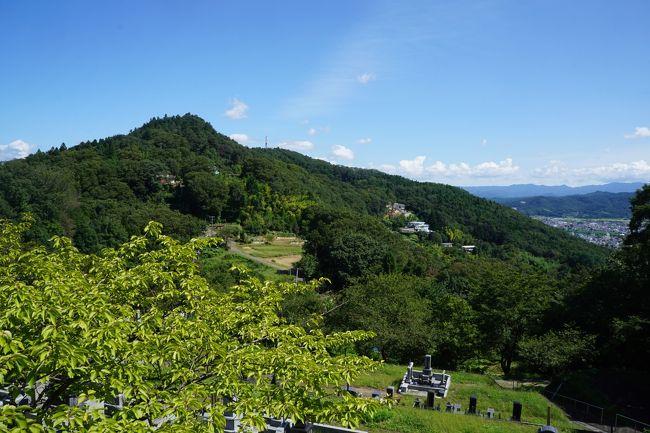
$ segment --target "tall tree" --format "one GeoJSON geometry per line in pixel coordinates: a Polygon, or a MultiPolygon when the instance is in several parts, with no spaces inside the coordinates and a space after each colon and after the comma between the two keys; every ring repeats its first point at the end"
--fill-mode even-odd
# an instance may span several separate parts
{"type": "Polygon", "coordinates": [[[477,313],[477,321],[482,334],[481,338],[486,350],[494,350],[498,356],[501,368],[505,374],[509,374],[520,341],[528,335],[535,335],[553,297],[553,287],[546,274],[533,268],[518,267],[494,260],[485,260],[477,264],[478,273],[474,275],[476,288],[470,295],[472,307],[477,313]]]}
{"type": "Polygon", "coordinates": [[[289,417],[295,420],[334,421],[353,426],[361,415],[378,406],[373,400],[334,397],[335,390],[356,374],[374,366],[370,359],[349,355],[331,356],[339,348],[370,336],[362,331],[326,335],[320,330],[287,323],[277,311],[284,297],[290,293],[314,290],[314,285],[275,284],[244,277],[239,285],[226,293],[212,289],[201,275],[197,254],[211,242],[197,239],[184,245],[162,234],[160,224],[150,223],[141,235],[115,249],[104,249],[99,256],[80,254],[67,238],[53,237],[52,248],[27,246],[21,239],[30,222],[16,225],[0,220],[0,387],[9,390],[13,401],[24,403],[31,397],[31,407],[7,404],[0,407],[0,430],[24,431],[127,432],[163,431],[212,432],[223,429],[225,409],[242,415],[242,424],[259,429],[264,427],[264,416],[289,417]],[[124,408],[112,414],[97,409],[97,401],[112,402],[117,394],[124,395],[124,408]]]}
{"type": "Polygon", "coordinates": [[[360,280],[343,290],[340,301],[341,306],[329,322],[345,329],[366,329],[374,332],[377,336],[368,342],[365,346],[378,349],[383,359],[394,362],[406,362],[422,355],[430,346],[431,335],[435,332],[435,325],[430,319],[430,302],[419,295],[428,282],[421,278],[399,274],[371,275],[367,280],[360,280]]]}
{"type": "Polygon", "coordinates": [[[629,224],[630,232],[624,243],[631,248],[632,252],[627,255],[628,260],[645,270],[650,270],[650,184],[646,184],[636,194],[631,201],[632,216],[629,224]]]}

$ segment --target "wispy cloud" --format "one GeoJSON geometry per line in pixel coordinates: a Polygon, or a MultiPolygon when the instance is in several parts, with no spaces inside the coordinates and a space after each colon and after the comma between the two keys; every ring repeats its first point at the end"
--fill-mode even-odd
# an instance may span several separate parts
{"type": "Polygon", "coordinates": [[[36,146],[19,139],[5,145],[0,145],[0,161],[4,161],[8,160],[24,158],[25,157],[32,153],[36,146]]]}
{"type": "Polygon", "coordinates": [[[636,127],[634,133],[630,134],[624,135],[624,138],[629,139],[641,138],[645,138],[650,137],[650,128],[648,127],[636,127]]]}
{"type": "Polygon", "coordinates": [[[354,154],[352,150],[344,146],[340,145],[334,145],[331,149],[331,155],[337,158],[346,160],[350,161],[354,159],[354,154]]]}
{"type": "Polygon", "coordinates": [[[312,136],[323,133],[329,133],[332,129],[328,126],[321,126],[317,127],[310,127],[307,131],[307,133],[311,136],[312,136]]]}
{"type": "Polygon", "coordinates": [[[314,148],[314,144],[310,141],[306,140],[298,140],[294,141],[285,141],[278,144],[278,147],[290,150],[299,151],[303,151],[310,150],[314,148]]]}
{"type": "Polygon", "coordinates": [[[357,140],[357,143],[360,144],[368,144],[372,142],[372,139],[369,137],[365,137],[367,138],[361,138],[357,140]]]}
{"type": "Polygon", "coordinates": [[[240,100],[235,97],[231,102],[231,108],[225,111],[224,115],[232,119],[242,119],[247,117],[246,114],[249,108],[247,104],[240,100]]]}
{"type": "Polygon", "coordinates": [[[390,74],[403,66],[402,58],[415,44],[437,37],[435,21],[445,19],[434,4],[409,5],[404,2],[375,2],[368,8],[366,16],[358,21],[357,27],[339,30],[343,35],[341,44],[335,47],[322,59],[314,76],[303,84],[296,94],[289,97],[280,109],[280,116],[299,119],[316,117],[333,112],[359,91],[359,84],[367,84],[380,75],[390,74]]]}
{"type": "Polygon", "coordinates": [[[373,73],[364,73],[357,76],[357,81],[362,84],[367,84],[368,82],[376,80],[376,75],[373,73]]]}
{"type": "Polygon", "coordinates": [[[252,139],[246,134],[240,133],[229,134],[229,138],[243,145],[251,144],[252,143],[252,139]]]}

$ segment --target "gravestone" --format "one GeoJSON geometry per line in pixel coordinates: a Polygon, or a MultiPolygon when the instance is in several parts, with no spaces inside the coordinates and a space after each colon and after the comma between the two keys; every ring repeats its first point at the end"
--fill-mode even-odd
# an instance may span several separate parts
{"type": "Polygon", "coordinates": [[[522,403],[518,401],[514,401],[513,404],[513,411],[512,420],[515,421],[519,422],[521,421],[522,407],[522,403]]]}
{"type": "Polygon", "coordinates": [[[476,414],[477,412],[477,396],[475,395],[471,395],[469,399],[469,404],[468,413],[471,414],[476,414]]]}
{"type": "Polygon", "coordinates": [[[427,393],[427,403],[426,407],[428,408],[432,408],[434,407],[435,397],[435,392],[430,391],[428,392],[427,393]]]}

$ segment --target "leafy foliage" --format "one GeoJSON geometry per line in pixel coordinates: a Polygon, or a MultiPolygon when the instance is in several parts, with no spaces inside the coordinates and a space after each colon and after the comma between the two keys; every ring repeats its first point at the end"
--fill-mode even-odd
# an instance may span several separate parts
{"type": "Polygon", "coordinates": [[[376,348],[385,360],[396,360],[405,361],[423,355],[430,344],[433,327],[430,321],[430,302],[418,295],[426,281],[420,278],[399,274],[389,274],[372,276],[348,287],[344,290],[340,299],[341,305],[331,321],[346,329],[364,329],[373,331],[377,336],[365,344],[371,349],[376,348]]]}
{"type": "Polygon", "coordinates": [[[240,283],[228,291],[214,290],[201,275],[197,253],[215,241],[193,240],[184,244],[161,234],[161,224],[151,222],[140,235],[115,249],[105,249],[98,255],[81,254],[66,237],[53,237],[50,248],[26,244],[22,238],[29,228],[29,220],[16,225],[0,221],[0,382],[13,396],[31,395],[32,407],[1,406],[0,428],[36,431],[212,431],[223,430],[225,409],[242,415],[243,424],[260,429],[266,416],[289,417],[295,420],[334,421],[353,426],[360,417],[378,406],[374,401],[350,398],[333,398],[335,390],[359,372],[374,367],[370,359],[348,355],[330,355],[338,349],[371,336],[360,331],[325,335],[313,322],[307,327],[286,322],[278,309],[286,295],[314,290],[318,282],[306,285],[265,282],[243,276],[240,283]],[[126,402],[124,408],[108,416],[92,402],[112,402],[116,395],[123,394],[126,402]],[[80,405],[68,405],[68,395],[75,395],[80,405]]]}
{"type": "Polygon", "coordinates": [[[337,166],[282,149],[249,149],[216,132],[211,125],[196,116],[188,115],[156,118],[128,134],[82,143],[76,147],[40,152],[23,160],[11,161],[0,165],[0,216],[15,218],[26,210],[35,214],[36,222],[30,233],[31,238],[43,243],[52,235],[68,235],[82,251],[96,252],[107,246],[114,247],[126,241],[150,220],[160,220],[171,235],[186,240],[200,232],[206,219],[210,217],[241,224],[248,233],[260,234],[270,230],[298,232],[305,228],[305,213],[314,206],[348,211],[356,218],[363,215],[382,216],[388,202],[400,201],[437,231],[431,238],[441,239],[447,233],[462,233],[462,241],[476,243],[485,254],[497,256],[512,248],[562,263],[568,266],[593,264],[603,260],[606,252],[495,203],[475,197],[460,189],[445,185],[416,182],[376,171],[337,166]]]}
{"type": "MultiPolygon", "coordinates": [[[[559,330],[574,312],[564,302],[579,298],[583,284],[577,280],[603,261],[609,252],[524,216],[515,211],[447,185],[420,183],[375,171],[333,165],[282,149],[249,149],[216,132],[211,125],[194,115],[156,118],[127,134],[51,150],[0,165],[0,215],[17,221],[23,211],[32,212],[35,220],[25,232],[26,240],[42,246],[53,236],[68,235],[79,250],[98,254],[96,260],[106,260],[105,247],[121,249],[149,220],[161,220],[168,235],[185,242],[202,231],[210,218],[223,225],[223,235],[232,238],[278,230],[296,233],[305,239],[300,267],[303,276],[330,280],[306,293],[291,295],[284,305],[293,309],[281,317],[295,323],[305,323],[329,301],[338,304],[352,298],[367,317],[341,317],[344,308],[328,317],[327,326],[334,329],[370,327],[379,333],[372,345],[383,348],[386,356],[402,360],[430,349],[440,365],[454,367],[470,359],[501,359],[505,371],[517,356],[518,342],[559,330]],[[410,211],[429,224],[434,233],[404,236],[393,231],[401,222],[383,219],[387,203],[403,202],[410,211]],[[404,333],[393,343],[381,311],[389,322],[403,320],[404,333]],[[477,245],[476,255],[467,255],[459,248],[441,248],[441,241],[477,245]],[[408,303],[414,317],[398,318],[394,306],[400,302],[408,303]],[[322,304],[315,290],[331,292],[322,304]],[[375,299],[377,304],[360,305],[364,296],[375,299]],[[405,332],[412,332],[418,344],[406,341],[405,332]],[[421,340],[422,329],[434,329],[421,340]],[[374,287],[386,293],[368,291],[374,287]],[[392,294],[392,305],[385,294],[392,294]]],[[[646,316],[637,314],[623,290],[612,301],[627,305],[616,311],[634,312],[629,320],[623,315],[596,317],[597,333],[585,328],[585,333],[602,335],[609,342],[638,338],[634,331],[646,316]]],[[[225,273],[233,259],[204,249],[202,272],[224,293],[233,284],[247,285],[245,277],[225,273]]],[[[113,295],[131,309],[147,309],[126,296],[135,294],[128,282],[113,295]]],[[[630,281],[641,281],[648,266],[630,265],[630,281]]],[[[644,245],[645,219],[638,219],[634,245],[644,245]]],[[[611,299],[604,295],[602,306],[589,297],[597,312],[611,299]]],[[[631,244],[630,251],[648,250],[631,244]]],[[[631,293],[641,292],[639,283],[631,293]]],[[[358,350],[371,350],[367,344],[358,350]]]]}
{"type": "Polygon", "coordinates": [[[630,222],[630,234],[626,239],[624,248],[612,257],[610,261],[575,291],[571,295],[568,301],[569,311],[584,332],[597,335],[598,345],[601,349],[599,360],[600,364],[606,366],[626,366],[645,370],[650,360],[650,285],[650,243],[649,218],[650,186],[646,184],[631,201],[632,218],[630,222]]]}
{"type": "Polygon", "coordinates": [[[595,346],[595,335],[586,335],[577,329],[567,325],[564,329],[557,331],[552,330],[541,336],[531,337],[526,338],[519,343],[518,350],[524,363],[531,369],[556,377],[576,363],[582,363],[593,354],[595,346]]]}

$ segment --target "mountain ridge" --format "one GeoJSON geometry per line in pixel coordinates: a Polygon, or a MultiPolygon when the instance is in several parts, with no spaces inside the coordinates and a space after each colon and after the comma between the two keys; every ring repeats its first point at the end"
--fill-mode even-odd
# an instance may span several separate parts
{"type": "Polygon", "coordinates": [[[565,185],[553,186],[530,184],[517,184],[506,186],[470,186],[462,188],[478,196],[491,199],[502,198],[519,198],[541,196],[545,196],[560,197],[564,196],[585,194],[597,192],[622,193],[620,192],[634,193],[645,184],[642,182],[613,182],[601,185],[589,185],[574,187],[565,185]]]}
{"type": "Polygon", "coordinates": [[[631,215],[630,201],[635,193],[625,192],[614,193],[597,191],[592,193],[564,196],[546,196],[524,197],[512,199],[508,198],[494,199],[499,203],[513,208],[527,215],[555,217],[600,218],[630,219],[631,215]]]}
{"type": "Polygon", "coordinates": [[[382,217],[387,203],[402,202],[435,229],[434,240],[442,241],[448,228],[460,230],[469,242],[477,243],[486,254],[498,255],[505,248],[515,248],[533,255],[571,263],[605,257],[606,253],[489,200],[484,200],[456,187],[440,184],[418,182],[372,170],[333,165],[284,149],[247,148],[219,133],[207,122],[197,116],[188,114],[153,119],[128,134],[85,142],[70,148],[54,149],[0,165],[0,216],[15,218],[27,211],[35,213],[38,221],[31,233],[36,241],[43,242],[54,234],[69,235],[81,249],[91,250],[123,242],[136,233],[151,219],[161,220],[170,232],[184,238],[196,235],[210,218],[241,224],[250,233],[262,233],[268,230],[283,230],[297,232],[304,229],[304,211],[315,206],[346,210],[361,216],[382,217]]]}

